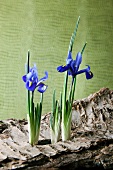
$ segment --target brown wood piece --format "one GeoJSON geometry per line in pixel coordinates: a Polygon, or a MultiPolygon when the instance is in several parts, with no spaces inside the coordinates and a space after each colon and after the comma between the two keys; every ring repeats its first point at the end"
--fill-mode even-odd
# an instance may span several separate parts
{"type": "Polygon", "coordinates": [[[42,170],[47,169],[55,170],[60,169],[64,170],[65,169],[71,170],[83,168],[109,169],[113,169],[113,91],[107,88],[103,88],[97,92],[81,100],[74,101],[72,111],[72,128],[71,139],[70,141],[62,142],[61,140],[55,144],[50,144],[50,134],[49,123],[50,113],[46,114],[42,116],[40,137],[38,144],[32,147],[28,142],[28,138],[27,121],[25,120],[20,120],[12,119],[0,121],[0,169],[34,169],[32,170],[38,169],[42,170]]]}

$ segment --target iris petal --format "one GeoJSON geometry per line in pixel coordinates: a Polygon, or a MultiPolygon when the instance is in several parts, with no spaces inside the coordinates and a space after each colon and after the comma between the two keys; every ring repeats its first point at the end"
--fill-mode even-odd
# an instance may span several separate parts
{"type": "Polygon", "coordinates": [[[40,93],[44,93],[46,91],[47,87],[45,84],[41,83],[40,83],[37,88],[37,89],[40,93]]]}
{"type": "Polygon", "coordinates": [[[72,54],[69,50],[68,52],[68,55],[66,61],[66,65],[70,64],[70,63],[73,59],[72,58],[72,54]]]}
{"type": "Polygon", "coordinates": [[[85,73],[86,75],[86,79],[91,79],[93,77],[93,73],[90,71],[90,67],[91,66],[87,65],[87,68],[83,69],[78,71],[77,74],[85,73]]]}
{"type": "Polygon", "coordinates": [[[30,71],[35,74],[36,74],[37,78],[38,77],[38,73],[37,68],[35,63],[33,69],[32,67],[30,71]]]}
{"type": "Polygon", "coordinates": [[[26,76],[26,78],[27,80],[25,81],[30,80],[33,74],[31,73],[33,72],[29,72],[26,76]]]}
{"type": "Polygon", "coordinates": [[[45,76],[38,81],[38,73],[37,69],[36,64],[33,65],[35,66],[30,69],[28,74],[23,76],[22,78],[25,83],[25,85],[27,89],[27,90],[32,91],[33,91],[37,88],[40,93],[46,92],[45,91],[47,88],[47,86],[41,82],[45,81],[48,77],[48,73],[46,70],[45,75],[45,76]]]}
{"type": "Polygon", "coordinates": [[[87,68],[80,70],[76,73],[76,75],[79,74],[83,73],[90,72],[90,67],[91,66],[87,65],[86,64],[87,68]]]}
{"type": "Polygon", "coordinates": [[[68,55],[66,60],[66,64],[67,65],[63,66],[64,65],[57,67],[57,71],[62,72],[63,72],[67,71],[69,76],[70,74],[73,78],[74,77],[79,74],[84,73],[86,74],[86,79],[91,79],[93,77],[93,73],[90,71],[90,67],[91,66],[87,65],[88,67],[84,69],[80,70],[79,69],[80,65],[82,61],[82,56],[81,52],[78,52],[76,56],[76,58],[74,61],[72,58],[72,52],[70,51],[68,51],[68,55]]]}
{"type": "Polygon", "coordinates": [[[75,72],[77,72],[82,61],[82,54],[79,52],[78,51],[76,58],[77,59],[73,61],[75,61],[75,72]]]}
{"type": "Polygon", "coordinates": [[[38,81],[38,85],[39,84],[44,81],[47,80],[48,76],[48,72],[46,70],[45,72],[45,76],[38,81]]]}
{"type": "Polygon", "coordinates": [[[76,60],[73,60],[71,63],[71,69],[70,67],[72,74],[72,75],[76,74],[77,70],[76,72],[76,60]]]}
{"type": "Polygon", "coordinates": [[[67,71],[70,67],[69,63],[68,65],[62,66],[57,67],[57,71],[62,72],[63,72],[67,71]]]}
{"type": "Polygon", "coordinates": [[[36,87],[37,83],[32,83],[32,84],[31,86],[29,81],[27,81],[26,84],[26,88],[30,91],[34,91],[36,87]]]}
{"type": "Polygon", "coordinates": [[[27,74],[31,73],[31,76],[29,80],[33,82],[37,81],[38,83],[38,72],[35,64],[34,63],[34,67],[29,70],[31,71],[27,74]]]}
{"type": "Polygon", "coordinates": [[[26,80],[26,76],[25,74],[22,78],[22,79],[25,83],[27,79],[26,80]]]}
{"type": "Polygon", "coordinates": [[[91,79],[93,77],[93,73],[91,71],[89,72],[84,73],[86,74],[86,79],[91,79]]]}

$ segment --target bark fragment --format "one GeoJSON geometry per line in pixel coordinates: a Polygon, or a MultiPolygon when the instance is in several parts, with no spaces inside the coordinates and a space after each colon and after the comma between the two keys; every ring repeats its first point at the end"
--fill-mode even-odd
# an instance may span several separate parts
{"type": "Polygon", "coordinates": [[[62,169],[62,170],[66,169],[71,170],[83,168],[86,169],[90,168],[103,169],[113,169],[113,91],[103,87],[100,91],[93,94],[81,100],[74,101],[72,110],[72,127],[71,140],[64,142],[60,141],[55,144],[50,144],[50,135],[49,122],[50,112],[42,117],[41,127],[41,131],[38,145],[33,147],[28,143],[28,139],[27,120],[22,120],[10,119],[8,120],[0,121],[0,169],[34,169],[32,170],[38,169],[42,170],[43,169],[49,169],[53,170],[62,169]]]}

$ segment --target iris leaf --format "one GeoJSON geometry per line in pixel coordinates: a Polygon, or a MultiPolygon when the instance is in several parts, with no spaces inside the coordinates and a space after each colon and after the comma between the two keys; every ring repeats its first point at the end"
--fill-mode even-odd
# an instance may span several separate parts
{"type": "Polygon", "coordinates": [[[74,42],[76,35],[78,27],[80,20],[80,16],[79,16],[74,30],[74,33],[72,34],[69,46],[69,51],[73,52],[72,51],[72,50],[74,42]]]}
{"type": "Polygon", "coordinates": [[[60,131],[61,117],[61,106],[62,108],[61,104],[62,106],[62,100],[61,102],[62,98],[62,93],[60,93],[60,104],[58,100],[56,100],[56,92],[54,89],[53,96],[53,101],[52,108],[52,112],[50,116],[50,122],[51,136],[51,143],[55,143],[59,141],[60,135],[60,131]]]}
{"type": "Polygon", "coordinates": [[[82,55],[84,51],[87,44],[87,43],[86,41],[82,49],[81,53],[82,55]]]}
{"type": "MultiPolygon", "coordinates": [[[[26,65],[26,69],[25,67],[26,76],[29,72],[29,66],[30,56],[30,52],[28,51],[26,65]]],[[[30,92],[31,91],[27,90],[27,100],[28,110],[29,115],[30,113],[30,92]]]]}

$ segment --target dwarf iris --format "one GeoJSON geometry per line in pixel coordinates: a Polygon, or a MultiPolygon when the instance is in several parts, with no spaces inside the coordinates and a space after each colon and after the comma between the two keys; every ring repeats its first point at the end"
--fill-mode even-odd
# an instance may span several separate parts
{"type": "MultiPolygon", "coordinates": [[[[68,51],[68,55],[66,61],[66,65],[64,66],[60,65],[62,66],[57,67],[57,71],[60,72],[64,72],[66,71],[64,86],[63,92],[62,105],[62,140],[64,141],[70,139],[71,131],[71,118],[72,106],[74,98],[75,89],[76,83],[76,77],[78,74],[85,73],[86,77],[86,79],[91,79],[93,77],[93,73],[90,71],[90,67],[89,65],[85,65],[87,66],[85,69],[79,70],[80,65],[82,61],[82,54],[86,46],[86,42],[81,52],[78,52],[75,60],[73,60],[72,56],[72,52],[73,51],[68,51]],[[70,90],[69,95],[67,100],[66,98],[67,92],[68,76],[69,75],[73,76],[72,77],[72,82],[70,86],[70,90]]],[[[72,50],[72,48],[68,48],[70,49],[72,50]]],[[[72,42],[71,45],[73,44],[72,42]]]]}
{"type": "MultiPolygon", "coordinates": [[[[62,133],[62,140],[65,141],[70,139],[71,135],[71,127],[72,109],[72,105],[74,100],[74,96],[76,84],[76,76],[79,74],[85,73],[86,77],[86,79],[90,79],[93,77],[93,73],[90,71],[90,67],[89,65],[85,65],[87,66],[85,69],[79,70],[80,65],[82,61],[82,55],[86,46],[87,43],[83,46],[82,51],[77,53],[76,58],[77,59],[73,60],[72,55],[72,50],[73,46],[77,31],[80,19],[80,17],[79,16],[76,25],[76,26],[70,40],[69,46],[68,53],[66,60],[66,65],[64,66],[62,65],[57,67],[57,71],[60,72],[66,72],[64,82],[63,91],[61,97],[61,101],[59,106],[60,110],[56,115],[59,115],[61,112],[62,124],[61,122],[62,128],[61,127],[62,133]],[[70,85],[70,89],[69,94],[67,97],[68,77],[70,74],[72,77],[72,81],[70,85]]],[[[54,128],[52,127],[52,129],[55,135],[52,136],[58,136],[57,132],[58,132],[59,123],[60,121],[55,120],[57,119],[51,119],[54,120],[51,124],[54,125],[54,128]],[[55,128],[55,127],[57,126],[57,128],[55,128]],[[56,133],[55,130],[55,129],[56,129],[56,133]],[[56,125],[55,123],[56,121],[56,125]]],[[[52,114],[52,117],[55,117],[54,114],[52,114]]],[[[56,110],[54,111],[58,110],[56,105],[56,110]]],[[[54,99],[54,94],[53,97],[54,99]]],[[[54,101],[53,103],[55,103],[54,101]]]]}
{"type": "Polygon", "coordinates": [[[47,87],[48,86],[44,84],[43,81],[45,81],[48,77],[48,72],[45,72],[45,76],[39,80],[38,79],[38,73],[37,69],[36,64],[33,65],[35,66],[31,68],[28,74],[24,75],[22,78],[25,83],[27,90],[32,91],[34,91],[37,87],[37,89],[40,93],[44,93],[46,91],[47,87]]]}
{"type": "Polygon", "coordinates": [[[45,76],[40,79],[38,79],[38,73],[37,68],[35,63],[31,69],[29,66],[30,53],[28,50],[27,61],[27,62],[25,66],[26,73],[23,77],[22,75],[22,80],[25,82],[25,86],[27,90],[27,97],[28,113],[27,115],[28,123],[29,141],[30,144],[33,145],[37,143],[39,138],[40,126],[42,110],[43,98],[43,94],[46,90],[48,86],[43,83],[48,77],[48,73],[46,70],[45,75],[45,76]],[[36,104],[36,106],[35,107],[34,100],[34,92],[37,88],[38,93],[39,91],[41,95],[40,102],[36,104]]]}
{"type": "Polygon", "coordinates": [[[72,75],[72,77],[74,77],[79,74],[84,73],[86,74],[86,79],[91,79],[93,77],[93,73],[90,71],[90,67],[91,66],[87,65],[87,68],[80,70],[79,69],[80,65],[82,61],[82,56],[81,52],[78,52],[75,60],[72,59],[72,54],[70,50],[68,53],[68,55],[66,61],[66,65],[65,66],[61,66],[57,67],[57,71],[61,72],[68,71],[68,75],[72,75]]]}

